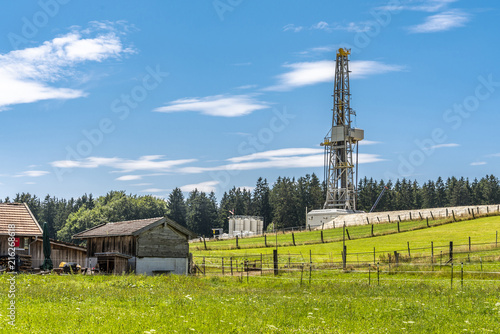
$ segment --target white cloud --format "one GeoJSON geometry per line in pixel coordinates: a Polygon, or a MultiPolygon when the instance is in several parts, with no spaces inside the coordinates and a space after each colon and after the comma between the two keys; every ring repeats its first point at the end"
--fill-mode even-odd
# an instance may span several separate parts
{"type": "Polygon", "coordinates": [[[296,26],[293,24],[288,24],[283,27],[283,31],[287,31],[298,32],[302,31],[305,28],[301,26],[296,26]]]}
{"type": "Polygon", "coordinates": [[[164,113],[176,112],[195,111],[205,115],[225,117],[234,117],[243,116],[251,113],[254,111],[269,108],[269,103],[256,100],[255,98],[249,95],[218,95],[214,96],[209,96],[201,98],[189,98],[176,100],[171,102],[166,106],[153,109],[157,112],[166,112],[164,113]]]}
{"type": "Polygon", "coordinates": [[[435,12],[440,10],[447,6],[447,5],[457,1],[458,0],[420,0],[414,1],[401,1],[398,5],[393,5],[393,4],[380,7],[377,9],[395,12],[399,11],[408,10],[412,11],[435,12]]]}
{"type": "Polygon", "coordinates": [[[323,21],[320,21],[312,26],[311,29],[316,30],[323,30],[329,32],[331,32],[335,30],[341,30],[351,32],[365,32],[369,30],[370,28],[368,24],[364,23],[348,22],[350,23],[346,24],[336,23],[331,25],[323,21]]]}
{"type": "Polygon", "coordinates": [[[29,185],[33,185],[37,183],[35,182],[25,182],[24,184],[29,185]]]}
{"type": "Polygon", "coordinates": [[[283,149],[273,150],[255,153],[248,155],[238,157],[234,157],[226,160],[233,162],[251,161],[263,159],[270,159],[278,157],[314,154],[322,153],[324,149],[318,148],[287,148],[283,149]]]}
{"type": "Polygon", "coordinates": [[[117,58],[124,53],[132,52],[132,50],[124,47],[119,37],[112,31],[101,33],[94,37],[88,37],[83,33],[76,30],[72,32],[45,42],[41,46],[12,51],[5,54],[0,54],[0,92],[0,110],[5,109],[12,105],[23,103],[30,103],[43,100],[54,99],[71,99],[86,96],[85,92],[74,89],[54,86],[54,83],[64,78],[75,76],[74,66],[87,61],[100,62],[109,58],[117,58]]]}
{"type": "MultiPolygon", "coordinates": [[[[311,85],[324,82],[333,82],[335,73],[335,61],[325,60],[313,62],[304,62],[288,64],[283,65],[283,67],[292,69],[288,72],[278,76],[278,84],[267,88],[264,90],[277,91],[284,91],[303,86],[311,85]]],[[[350,61],[351,79],[362,78],[372,75],[405,70],[403,66],[386,64],[376,61],[350,61]]]]}
{"type": "Polygon", "coordinates": [[[490,157],[500,157],[500,153],[497,153],[488,155],[486,156],[490,157]]]}
{"type": "Polygon", "coordinates": [[[142,176],[140,175],[125,175],[117,178],[116,180],[121,181],[125,181],[138,180],[142,179],[142,176]]]}
{"type": "Polygon", "coordinates": [[[191,184],[185,185],[180,187],[181,191],[186,192],[190,192],[196,189],[201,192],[205,192],[208,193],[213,191],[214,192],[216,191],[216,187],[219,183],[219,181],[205,181],[207,182],[203,182],[196,184],[191,184]]]}
{"type": "Polygon", "coordinates": [[[469,164],[472,166],[476,166],[485,165],[488,163],[486,162],[474,162],[469,164]]]}
{"type": "Polygon", "coordinates": [[[453,28],[460,27],[464,26],[466,22],[468,22],[470,18],[469,14],[459,10],[451,10],[446,12],[441,13],[427,17],[424,23],[410,27],[409,31],[413,33],[429,33],[434,32],[445,31],[449,30],[453,28]]]}
{"type": "Polygon", "coordinates": [[[245,85],[237,87],[235,88],[237,89],[241,89],[243,90],[256,88],[258,86],[254,84],[250,84],[252,85],[245,85]]]}
{"type": "Polygon", "coordinates": [[[153,184],[151,183],[140,183],[136,184],[131,184],[131,186],[149,186],[153,184]]]}
{"type": "MultiPolygon", "coordinates": [[[[289,148],[284,149],[261,152],[249,155],[227,159],[227,160],[233,163],[212,167],[183,167],[178,170],[185,173],[193,173],[193,174],[213,171],[230,170],[251,170],[273,168],[283,169],[290,168],[299,168],[322,167],[324,163],[323,149],[315,148],[289,148]]],[[[361,153],[359,156],[359,164],[385,161],[379,155],[373,154],[367,154],[361,153]]]]}
{"type": "Polygon", "coordinates": [[[359,142],[359,145],[361,146],[374,145],[379,144],[382,142],[374,141],[367,140],[363,140],[359,142]]]}
{"type": "Polygon", "coordinates": [[[460,145],[456,143],[447,143],[445,144],[440,144],[434,145],[428,148],[427,150],[431,150],[441,148],[455,147],[459,147],[460,145]]]}
{"type": "Polygon", "coordinates": [[[329,24],[327,22],[321,21],[315,24],[310,28],[314,29],[323,30],[328,30],[329,28],[329,24]]]}
{"type": "Polygon", "coordinates": [[[152,155],[148,156],[143,156],[136,160],[130,160],[116,157],[112,158],[91,157],[81,160],[69,160],[55,161],[51,163],[52,166],[58,168],[89,168],[108,167],[117,169],[122,172],[145,171],[171,171],[174,167],[196,161],[196,159],[168,160],[160,160],[164,157],[161,155],[152,155]]]}
{"type": "Polygon", "coordinates": [[[167,190],[165,189],[153,188],[149,188],[147,189],[142,190],[139,192],[148,193],[154,193],[163,192],[167,190]]]}
{"type": "Polygon", "coordinates": [[[49,174],[49,172],[47,171],[33,170],[29,170],[31,171],[25,171],[14,176],[17,177],[38,177],[43,176],[49,174]]]}

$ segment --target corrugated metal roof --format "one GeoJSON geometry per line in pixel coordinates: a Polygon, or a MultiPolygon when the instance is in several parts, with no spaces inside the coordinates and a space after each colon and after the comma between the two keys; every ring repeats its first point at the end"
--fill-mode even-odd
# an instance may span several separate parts
{"type": "Polygon", "coordinates": [[[74,235],[73,237],[83,239],[91,237],[121,236],[132,235],[136,232],[160,220],[165,219],[162,217],[158,217],[154,218],[146,219],[123,221],[119,222],[115,222],[103,224],[90,229],[79,233],[74,235]]]}
{"type": "Polygon", "coordinates": [[[192,238],[196,236],[196,235],[188,229],[165,217],[157,217],[155,218],[125,221],[102,224],[90,229],[73,235],[73,238],[78,239],[84,239],[96,237],[121,236],[137,235],[149,229],[159,225],[165,223],[171,228],[182,234],[192,238]]]}
{"type": "Polygon", "coordinates": [[[19,236],[42,236],[42,230],[26,204],[22,203],[0,203],[0,235],[8,235],[9,230],[8,225],[15,225],[15,234],[19,236]]]}

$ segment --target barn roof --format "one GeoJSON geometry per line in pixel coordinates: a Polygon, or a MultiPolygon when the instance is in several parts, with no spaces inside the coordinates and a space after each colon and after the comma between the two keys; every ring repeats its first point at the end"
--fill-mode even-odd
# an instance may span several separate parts
{"type": "Polygon", "coordinates": [[[9,225],[15,225],[15,232],[16,236],[42,236],[43,232],[37,221],[31,212],[28,206],[24,203],[0,203],[0,235],[8,235],[9,231],[9,225]]]}
{"type": "Polygon", "coordinates": [[[177,223],[165,217],[157,217],[155,218],[123,221],[119,222],[113,222],[102,224],[82,232],[73,235],[73,238],[78,239],[86,239],[96,237],[125,236],[135,236],[140,234],[143,232],[162,224],[165,224],[180,233],[192,238],[196,236],[194,233],[177,223]]]}

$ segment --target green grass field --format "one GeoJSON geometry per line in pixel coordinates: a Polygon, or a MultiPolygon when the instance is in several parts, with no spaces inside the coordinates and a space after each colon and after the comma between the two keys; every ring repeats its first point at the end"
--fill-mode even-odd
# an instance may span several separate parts
{"type": "MultiPolygon", "coordinates": [[[[496,282],[481,281],[466,285],[463,290],[459,288],[450,289],[448,280],[438,279],[424,281],[404,280],[383,280],[380,286],[368,285],[366,280],[319,280],[303,285],[294,280],[251,277],[248,283],[234,278],[213,277],[209,278],[169,276],[151,277],[135,276],[35,276],[22,275],[17,277],[16,314],[16,327],[12,328],[7,322],[6,314],[8,302],[6,293],[0,294],[1,333],[293,333],[455,333],[467,331],[479,333],[498,333],[498,320],[500,316],[500,288],[496,282]]],[[[7,291],[6,275],[1,275],[0,280],[2,291],[7,291]]]]}
{"type": "MultiPolygon", "coordinates": [[[[388,253],[396,250],[407,251],[407,242],[410,242],[410,247],[415,249],[422,248],[429,248],[424,250],[417,250],[416,253],[430,253],[431,241],[436,251],[443,249],[447,250],[450,240],[456,245],[466,245],[470,236],[472,244],[485,243],[496,243],[496,232],[500,230],[500,216],[494,216],[459,222],[411,231],[346,241],[347,254],[360,253],[367,253],[360,256],[361,260],[373,260],[373,248],[375,247],[377,252],[388,253]]],[[[308,255],[310,250],[315,254],[335,254],[339,259],[342,249],[342,240],[334,242],[293,246],[278,247],[279,252],[284,254],[288,253],[308,255]]],[[[198,250],[195,246],[192,252],[196,256],[242,256],[250,254],[271,254],[274,247],[210,250],[198,250]]],[[[319,231],[303,232],[307,236],[320,233],[319,231]]],[[[341,234],[343,229],[336,229],[341,234]]]]}
{"type": "MultiPolygon", "coordinates": [[[[500,227],[500,217],[487,217],[412,231],[347,241],[349,269],[345,271],[320,265],[333,260],[340,261],[341,242],[282,247],[278,247],[281,267],[279,276],[266,273],[238,271],[221,277],[220,272],[208,270],[207,276],[96,276],[18,275],[16,281],[16,328],[8,324],[9,287],[8,274],[0,275],[0,333],[286,333],[456,333],[461,332],[498,333],[500,313],[500,248],[494,248],[496,232],[500,227]],[[407,249],[407,240],[414,249],[413,257],[428,255],[430,242],[434,242],[436,259],[432,268],[427,258],[391,266],[384,262],[380,265],[379,278],[373,263],[373,247],[379,250],[377,261],[382,261],[385,254],[398,250],[404,253],[407,249]],[[449,241],[454,241],[458,251],[467,247],[469,235],[476,248],[472,255],[465,252],[457,254],[453,274],[451,266],[437,264],[439,251],[447,249],[449,241]],[[309,272],[293,265],[308,263],[310,250],[314,261],[314,270],[309,272]],[[484,257],[484,264],[474,260],[479,256],[484,257]],[[465,262],[462,282],[461,261],[465,262]],[[357,265],[358,260],[372,265],[357,265]]],[[[240,260],[257,252],[271,254],[273,247],[263,248],[202,251],[195,251],[195,262],[205,256],[207,260],[235,257],[240,260]]]]}

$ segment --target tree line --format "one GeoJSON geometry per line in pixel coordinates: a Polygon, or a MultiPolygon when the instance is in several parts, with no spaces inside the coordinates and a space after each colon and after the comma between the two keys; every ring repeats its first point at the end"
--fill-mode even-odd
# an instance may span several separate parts
{"type": "MultiPolygon", "coordinates": [[[[12,200],[8,197],[0,202],[20,202],[27,203],[36,219],[41,223],[47,222],[50,236],[65,241],[72,241],[71,236],[84,230],[106,222],[110,222],[166,216],[200,235],[212,236],[212,228],[221,228],[228,231],[228,217],[232,214],[258,216],[263,218],[265,229],[274,227],[279,228],[304,226],[306,222],[306,211],[322,208],[326,193],[326,186],[315,174],[307,175],[297,178],[279,177],[271,186],[265,178],[259,178],[252,190],[234,187],[223,194],[219,202],[213,192],[206,193],[196,189],[190,192],[186,198],[180,188],[176,188],[171,192],[166,200],[149,195],[141,196],[127,194],[123,191],[112,191],[98,198],[85,194],[79,198],[61,199],[48,195],[43,200],[28,193],[17,194],[12,200]]],[[[374,211],[391,211],[453,206],[496,204],[500,203],[500,184],[498,178],[492,175],[487,175],[479,180],[450,177],[445,181],[440,177],[435,181],[430,180],[420,185],[417,181],[404,178],[395,182],[363,178],[358,182],[357,210],[369,211],[384,188],[388,188],[374,211]]]]}

